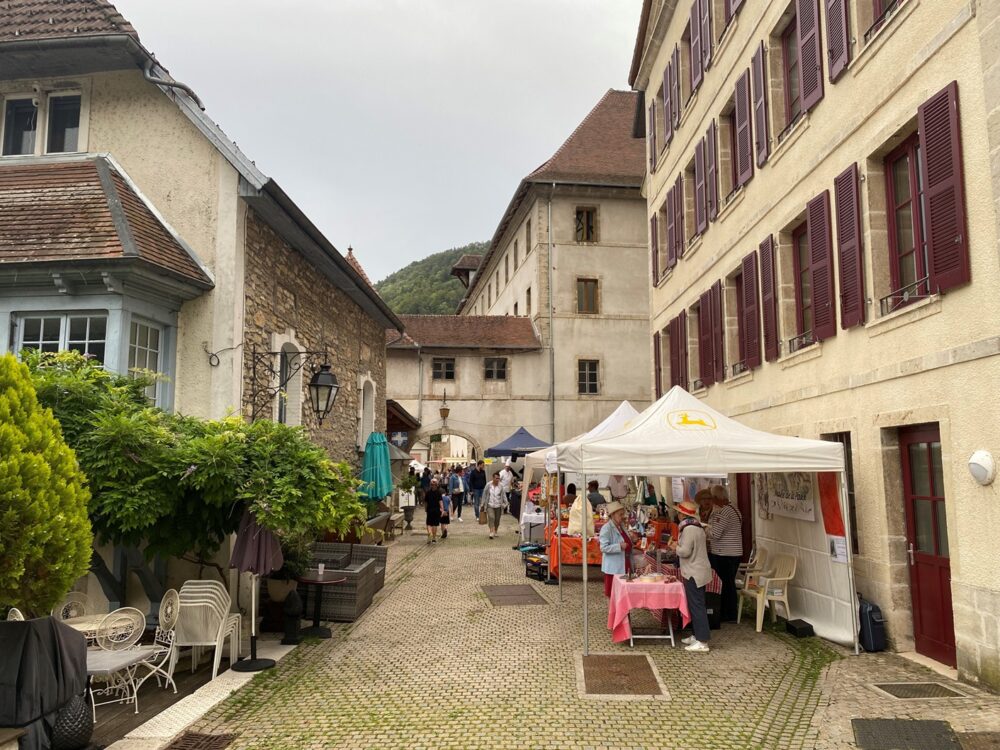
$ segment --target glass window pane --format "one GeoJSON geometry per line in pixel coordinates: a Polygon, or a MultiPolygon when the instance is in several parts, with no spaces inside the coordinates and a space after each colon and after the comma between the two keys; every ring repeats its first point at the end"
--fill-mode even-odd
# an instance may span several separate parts
{"type": "Polygon", "coordinates": [[[60,338],[61,320],[60,318],[45,318],[43,325],[43,335],[42,340],[46,342],[53,342],[58,344],[60,338]]]}
{"type": "Polygon", "coordinates": [[[903,289],[915,283],[917,279],[916,264],[916,257],[914,253],[910,253],[899,259],[899,280],[900,288],[903,289]]]}
{"type": "Polygon", "coordinates": [[[23,331],[22,338],[24,342],[38,342],[41,337],[42,318],[25,318],[23,321],[23,331]]]}
{"type": "Polygon", "coordinates": [[[138,328],[138,324],[132,321],[130,328],[130,345],[137,345],[138,328]]]}
{"type": "Polygon", "coordinates": [[[106,337],[106,325],[107,319],[102,316],[88,318],[89,326],[88,337],[90,341],[99,340],[104,341],[106,337]]]}
{"type": "Polygon", "coordinates": [[[930,445],[930,455],[933,483],[931,493],[938,497],[945,497],[944,487],[942,459],[940,442],[932,442],[930,445]]]}
{"type": "Polygon", "coordinates": [[[901,255],[911,251],[914,246],[914,239],[912,215],[912,203],[908,203],[896,210],[894,219],[895,229],[895,247],[897,254],[901,255]]]}
{"type": "Polygon", "coordinates": [[[937,519],[938,549],[938,555],[942,557],[950,557],[950,551],[947,531],[946,508],[945,502],[939,501],[935,503],[937,519]]]}
{"type": "Polygon", "coordinates": [[[892,168],[893,198],[896,206],[909,201],[911,198],[910,183],[910,167],[908,154],[894,161],[892,168]]]}
{"type": "Polygon", "coordinates": [[[150,327],[148,330],[148,345],[151,350],[159,351],[159,340],[160,334],[159,329],[150,327]]]}
{"type": "Polygon", "coordinates": [[[910,468],[910,487],[912,495],[926,497],[932,495],[929,478],[928,452],[926,443],[916,443],[908,446],[908,452],[910,468]]]}
{"type": "Polygon", "coordinates": [[[62,96],[51,98],[49,104],[49,131],[47,152],[52,153],[74,152],[78,150],[78,144],[80,117],[80,96],[62,96]]]}
{"type": "Polygon", "coordinates": [[[87,327],[88,319],[85,317],[73,317],[69,319],[69,341],[78,342],[86,341],[87,337],[87,327]]]}
{"type": "Polygon", "coordinates": [[[99,343],[92,343],[87,346],[87,353],[95,358],[102,365],[105,357],[105,344],[101,342],[99,343]]]}
{"type": "Polygon", "coordinates": [[[925,499],[915,499],[914,504],[914,520],[916,536],[916,549],[921,552],[925,552],[931,554],[935,553],[932,516],[933,510],[933,501],[925,499]]]}
{"type": "Polygon", "coordinates": [[[3,155],[29,155],[34,153],[35,147],[35,137],[37,121],[37,110],[30,99],[8,100],[5,109],[5,117],[3,151],[3,155]]]}

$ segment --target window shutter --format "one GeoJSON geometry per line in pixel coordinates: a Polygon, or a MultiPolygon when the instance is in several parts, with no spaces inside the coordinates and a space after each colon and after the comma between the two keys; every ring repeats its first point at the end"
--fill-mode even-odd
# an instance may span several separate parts
{"type": "Polygon", "coordinates": [[[672,139],[673,133],[672,111],[671,88],[670,84],[671,72],[671,66],[669,62],[664,71],[662,90],[664,106],[663,105],[664,134],[665,144],[669,145],[672,139]]]}
{"type": "Polygon", "coordinates": [[[712,292],[710,288],[700,296],[698,321],[699,325],[698,337],[699,345],[699,376],[705,388],[715,383],[713,336],[712,303],[712,292]]]}
{"type": "Polygon", "coordinates": [[[704,232],[707,227],[706,194],[705,155],[705,141],[703,140],[695,143],[695,211],[696,233],[700,234],[704,232]]]}
{"type": "Polygon", "coordinates": [[[724,9],[725,21],[727,26],[733,16],[735,11],[733,5],[733,0],[724,0],[724,9]]]}
{"type": "Polygon", "coordinates": [[[827,43],[828,59],[830,68],[829,75],[831,82],[835,82],[846,69],[850,61],[851,45],[848,19],[847,0],[826,0],[827,20],[828,27],[827,34],[827,43]]]}
{"type": "Polygon", "coordinates": [[[678,375],[675,384],[679,385],[686,390],[689,390],[688,371],[688,343],[687,310],[682,310],[677,318],[678,340],[678,360],[679,364],[678,375]]]}
{"type": "Polygon", "coordinates": [[[799,43],[799,60],[801,107],[803,112],[807,111],[824,97],[818,0],[796,0],[796,6],[799,43]]]}
{"type": "Polygon", "coordinates": [[[672,57],[671,66],[671,81],[673,90],[671,99],[673,108],[672,112],[674,119],[674,128],[679,127],[682,108],[680,92],[680,50],[679,45],[675,45],[672,57]]]}
{"type": "Polygon", "coordinates": [[[725,378],[724,335],[724,323],[722,301],[722,280],[715,282],[711,288],[712,310],[712,361],[715,382],[723,382],[725,378]]]}
{"type": "Polygon", "coordinates": [[[743,4],[744,0],[731,0],[731,6],[732,12],[735,16],[736,13],[743,4]]]}
{"type": "Polygon", "coordinates": [[[821,341],[836,335],[836,315],[834,301],[834,288],[829,191],[825,191],[807,203],[807,227],[811,264],[810,272],[813,303],[813,336],[816,341],[821,341]]]}
{"type": "Polygon", "coordinates": [[[670,372],[670,383],[671,387],[678,384],[679,370],[679,343],[677,329],[678,318],[674,318],[668,323],[667,330],[669,341],[669,350],[668,357],[670,372]]]}
{"type": "Polygon", "coordinates": [[[703,58],[701,26],[701,8],[702,0],[693,0],[690,12],[689,37],[689,46],[691,89],[692,93],[697,90],[703,78],[703,58]]]}
{"type": "Polygon", "coordinates": [[[930,289],[933,294],[969,282],[971,274],[966,224],[962,154],[960,139],[957,82],[953,82],[918,108],[919,141],[926,179],[925,195],[930,289]]]}
{"type": "Polygon", "coordinates": [[[675,237],[675,252],[676,258],[680,259],[683,255],[685,250],[685,234],[684,227],[685,205],[683,187],[683,177],[678,173],[673,190],[674,191],[675,237]]]}
{"type": "Polygon", "coordinates": [[[707,182],[706,197],[708,218],[713,221],[717,218],[719,205],[717,142],[717,128],[714,118],[710,123],[706,138],[706,178],[707,182]]]}
{"type": "Polygon", "coordinates": [[[661,360],[662,356],[661,349],[661,338],[659,332],[654,332],[652,336],[653,345],[654,367],[654,391],[657,399],[662,396],[662,365],[661,360]]]}
{"type": "Polygon", "coordinates": [[[866,311],[864,281],[859,178],[858,164],[854,163],[834,180],[834,199],[836,210],[836,219],[840,291],[841,325],[844,329],[864,323],[866,311]]]}
{"type": "Polygon", "coordinates": [[[736,159],[737,167],[737,186],[741,186],[750,180],[753,174],[753,166],[751,153],[752,147],[752,136],[750,118],[750,73],[748,69],[737,81],[735,92],[736,159]]]}
{"type": "Polygon", "coordinates": [[[654,100],[649,107],[648,125],[647,140],[649,152],[649,168],[651,173],[655,171],[657,158],[656,147],[656,109],[654,100]]]}
{"type": "Polygon", "coordinates": [[[762,323],[764,344],[764,354],[766,361],[773,361],[779,358],[780,348],[778,333],[777,302],[777,290],[773,238],[769,235],[760,245],[758,250],[760,270],[761,300],[762,323]]]}
{"type": "Polygon", "coordinates": [[[657,213],[650,218],[649,227],[650,225],[650,242],[651,262],[652,282],[654,286],[659,279],[659,264],[658,233],[658,226],[657,213]]]}
{"type": "Polygon", "coordinates": [[[755,142],[756,165],[761,168],[766,162],[770,152],[769,143],[769,129],[767,116],[766,77],[764,64],[765,60],[764,42],[761,42],[752,59],[753,95],[753,122],[755,142]]]}
{"type": "Polygon", "coordinates": [[[745,364],[750,370],[761,365],[760,340],[760,325],[758,283],[757,272],[757,254],[752,252],[743,258],[742,264],[743,318],[744,347],[746,354],[745,364]]]}
{"type": "Polygon", "coordinates": [[[676,213],[674,207],[674,192],[672,187],[667,193],[665,208],[667,227],[667,233],[666,240],[667,244],[666,253],[666,265],[667,269],[673,268],[676,264],[677,260],[676,249],[676,240],[675,236],[677,231],[676,222],[676,213]]]}
{"type": "Polygon", "coordinates": [[[711,65],[713,49],[711,27],[711,8],[712,0],[700,0],[701,6],[701,38],[703,65],[702,66],[703,71],[709,69],[711,65]]]}

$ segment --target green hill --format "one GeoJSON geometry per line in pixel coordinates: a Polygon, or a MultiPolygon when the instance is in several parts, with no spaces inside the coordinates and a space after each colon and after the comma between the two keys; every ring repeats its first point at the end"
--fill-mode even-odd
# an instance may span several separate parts
{"type": "Polygon", "coordinates": [[[398,314],[450,314],[454,312],[465,291],[460,281],[450,274],[451,267],[464,254],[484,255],[489,247],[489,242],[474,242],[467,245],[436,253],[408,265],[375,284],[377,290],[391,309],[398,314]]]}

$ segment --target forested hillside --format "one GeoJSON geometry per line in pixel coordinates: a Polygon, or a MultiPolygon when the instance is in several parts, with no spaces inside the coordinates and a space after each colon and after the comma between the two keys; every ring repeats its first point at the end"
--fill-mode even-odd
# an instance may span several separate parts
{"type": "Polygon", "coordinates": [[[465,290],[458,279],[450,275],[451,266],[464,254],[485,255],[489,242],[475,242],[467,245],[436,253],[410,264],[377,283],[375,287],[388,305],[396,314],[450,314],[454,312],[465,290]]]}

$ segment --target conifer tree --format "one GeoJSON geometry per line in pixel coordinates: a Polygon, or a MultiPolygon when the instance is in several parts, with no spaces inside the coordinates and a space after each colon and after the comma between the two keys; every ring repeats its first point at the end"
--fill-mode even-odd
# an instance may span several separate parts
{"type": "Polygon", "coordinates": [[[89,496],[85,478],[51,411],[40,406],[27,368],[10,355],[0,356],[0,606],[16,606],[27,614],[45,615],[65,594],[79,577],[88,573],[93,537],[87,511],[89,496]]]}

